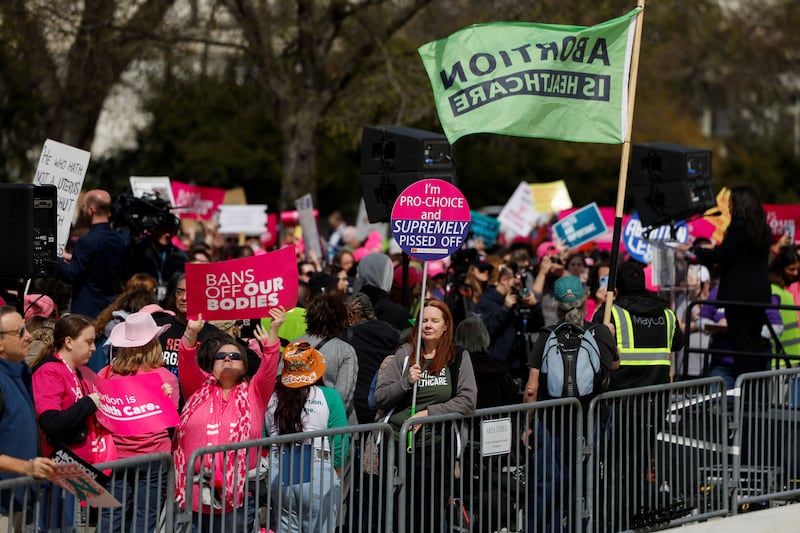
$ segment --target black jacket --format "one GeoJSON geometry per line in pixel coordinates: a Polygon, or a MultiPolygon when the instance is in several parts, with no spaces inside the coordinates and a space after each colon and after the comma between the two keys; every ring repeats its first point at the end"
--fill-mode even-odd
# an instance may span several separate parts
{"type": "Polygon", "coordinates": [[[392,301],[387,292],[377,287],[369,285],[365,285],[361,287],[360,291],[368,296],[372,304],[374,312],[377,318],[386,322],[395,328],[401,331],[411,326],[412,317],[408,309],[392,301]]]}
{"type": "Polygon", "coordinates": [[[375,411],[370,409],[368,400],[369,390],[373,379],[381,363],[386,356],[393,354],[397,350],[399,343],[399,331],[388,323],[381,320],[365,320],[348,328],[340,334],[340,338],[350,344],[355,349],[358,361],[358,372],[354,394],[353,401],[359,423],[369,423],[375,421],[375,411]]]}

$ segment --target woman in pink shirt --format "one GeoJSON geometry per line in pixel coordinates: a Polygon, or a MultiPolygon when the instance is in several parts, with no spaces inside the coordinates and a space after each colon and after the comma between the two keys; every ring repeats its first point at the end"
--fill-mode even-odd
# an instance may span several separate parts
{"type": "MultiPolygon", "coordinates": [[[[57,320],[53,332],[53,343],[45,347],[33,363],[32,388],[39,425],[45,437],[42,443],[43,456],[49,457],[56,448],[65,448],[89,463],[96,462],[93,444],[96,420],[95,416],[100,400],[92,383],[94,374],[86,365],[95,349],[95,328],[91,319],[82,315],[72,314],[57,320]]],[[[72,526],[74,515],[74,500],[71,494],[62,495],[61,490],[55,487],[45,498],[51,499],[45,506],[48,511],[41,516],[39,526],[43,529],[72,526]]]]}
{"type": "MultiPolygon", "coordinates": [[[[165,368],[159,336],[171,326],[157,326],[152,316],[146,312],[136,312],[127,316],[125,320],[114,327],[109,336],[111,347],[112,363],[99,371],[98,376],[103,379],[136,381],[136,376],[154,373],[159,379],[151,385],[169,398],[169,403],[177,412],[179,397],[177,377],[165,368]]],[[[164,464],[158,460],[133,466],[116,472],[111,489],[114,495],[124,506],[120,509],[104,509],[101,514],[99,531],[114,532],[128,531],[142,533],[156,530],[163,495],[166,488],[167,472],[164,464]]],[[[113,437],[117,458],[121,459],[171,451],[170,436],[166,427],[158,430],[135,435],[114,431],[113,437]]]]}
{"type": "MultiPolygon", "coordinates": [[[[173,452],[176,471],[175,489],[177,502],[181,509],[186,508],[187,462],[196,449],[262,438],[264,417],[268,402],[274,389],[279,359],[278,329],[285,321],[285,310],[280,307],[269,310],[271,321],[268,334],[258,325],[254,334],[263,345],[262,362],[251,380],[247,378],[246,358],[237,342],[229,336],[213,337],[204,341],[200,349],[214,361],[211,374],[203,371],[197,361],[197,335],[206,323],[200,315],[197,320],[188,320],[185,332],[180,342],[178,363],[181,389],[187,399],[173,443],[173,452]]],[[[212,489],[216,497],[201,501],[199,487],[194,483],[192,491],[193,529],[205,532],[221,531],[251,531],[255,515],[255,503],[251,497],[245,498],[247,470],[255,467],[260,459],[259,454],[244,450],[238,453],[230,452],[203,456],[202,461],[195,465],[193,475],[202,470],[210,472],[212,489]]]]}

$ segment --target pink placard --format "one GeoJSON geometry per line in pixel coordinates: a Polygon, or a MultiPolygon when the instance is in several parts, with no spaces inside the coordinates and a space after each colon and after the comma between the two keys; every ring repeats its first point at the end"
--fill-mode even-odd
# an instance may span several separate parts
{"type": "Polygon", "coordinates": [[[169,427],[177,427],[179,420],[177,410],[170,397],[162,391],[163,380],[156,372],[106,379],[98,375],[93,382],[102,398],[96,414],[99,422],[113,433],[121,435],[134,436],[159,431],[169,427]]]}
{"type": "Polygon", "coordinates": [[[286,247],[276,251],[245,258],[205,264],[199,263],[186,263],[187,317],[194,320],[201,312],[204,320],[231,320],[267,317],[269,309],[283,305],[287,310],[297,305],[298,277],[294,247],[286,247]]]}
{"type": "Polygon", "coordinates": [[[212,216],[218,209],[220,204],[224,201],[225,189],[192,185],[172,180],[171,185],[176,204],[178,216],[183,219],[191,219],[210,220],[212,216]]]}

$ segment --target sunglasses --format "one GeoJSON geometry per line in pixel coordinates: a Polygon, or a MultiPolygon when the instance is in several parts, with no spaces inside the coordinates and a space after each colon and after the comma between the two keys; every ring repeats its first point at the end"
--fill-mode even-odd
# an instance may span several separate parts
{"type": "Polygon", "coordinates": [[[229,357],[233,361],[239,361],[243,360],[242,354],[235,352],[219,352],[215,354],[215,360],[219,361],[224,360],[229,357]]]}
{"type": "Polygon", "coordinates": [[[15,334],[20,338],[22,338],[27,330],[27,329],[26,325],[21,326],[18,330],[12,330],[0,331],[0,334],[15,334]]]}

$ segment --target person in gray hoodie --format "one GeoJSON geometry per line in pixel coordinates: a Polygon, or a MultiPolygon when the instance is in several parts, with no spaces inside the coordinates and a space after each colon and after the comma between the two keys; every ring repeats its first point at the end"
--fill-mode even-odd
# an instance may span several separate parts
{"type": "Polygon", "coordinates": [[[412,317],[408,309],[392,301],[389,295],[393,280],[394,269],[391,259],[384,253],[373,253],[364,256],[358,264],[355,286],[355,291],[360,291],[368,296],[372,304],[376,318],[384,321],[401,331],[407,329],[412,325],[412,317]]]}

